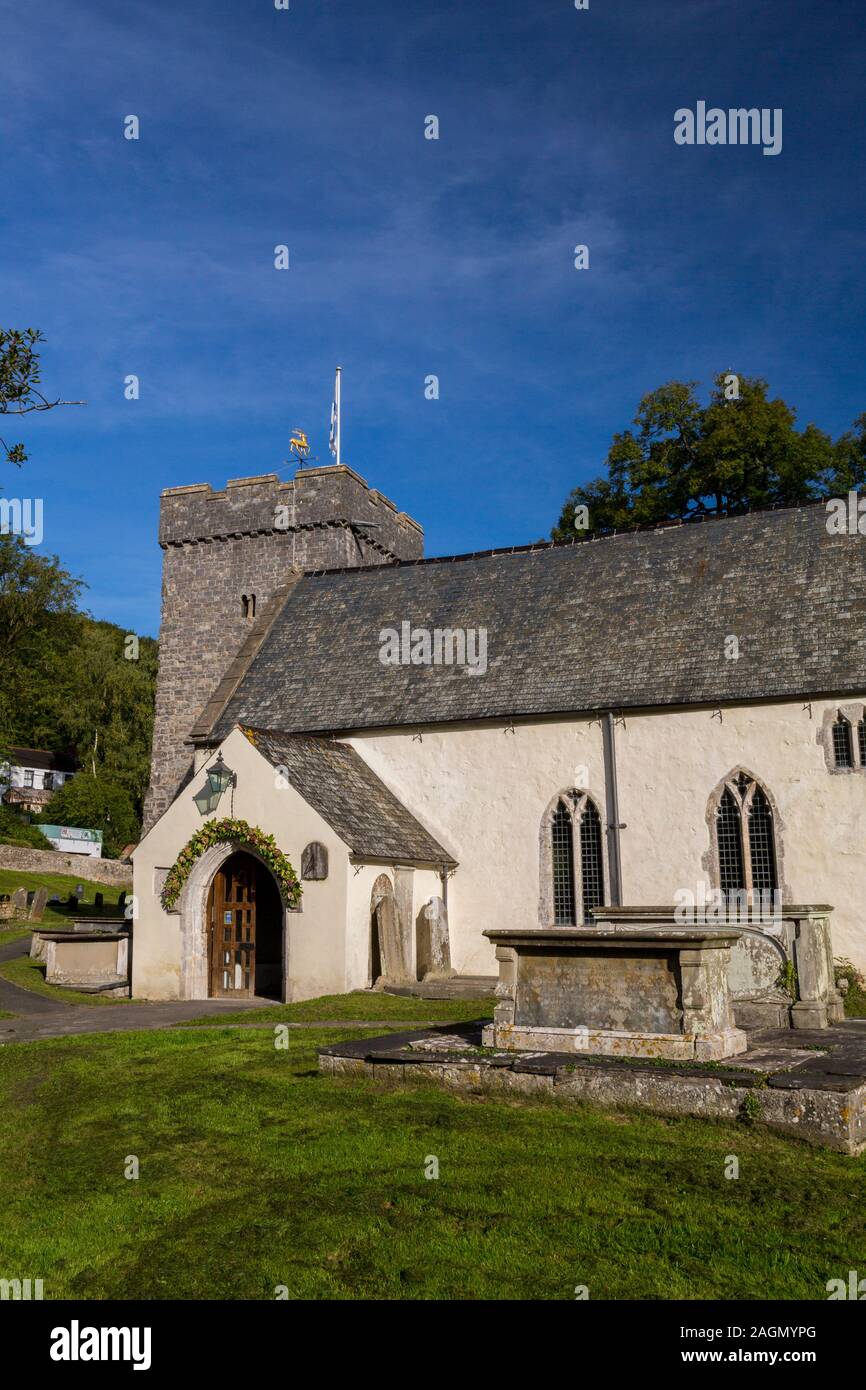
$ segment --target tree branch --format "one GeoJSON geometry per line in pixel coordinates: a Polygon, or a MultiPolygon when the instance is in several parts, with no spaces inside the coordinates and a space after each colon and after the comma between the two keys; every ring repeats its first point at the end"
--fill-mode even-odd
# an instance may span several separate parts
{"type": "Polygon", "coordinates": [[[35,403],[19,409],[9,409],[5,403],[0,402],[0,414],[15,416],[22,415],[36,411],[42,411],[52,409],[59,405],[63,406],[72,405],[85,405],[87,401],[69,401],[60,399],[48,402],[43,396],[43,403],[35,403]]]}

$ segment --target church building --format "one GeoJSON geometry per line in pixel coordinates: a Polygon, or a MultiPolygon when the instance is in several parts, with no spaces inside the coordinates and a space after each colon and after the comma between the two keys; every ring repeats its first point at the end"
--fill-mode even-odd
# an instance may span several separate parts
{"type": "Polygon", "coordinates": [[[287,1001],[442,976],[494,976],[497,965],[485,929],[590,922],[600,906],[662,906],[732,894],[830,906],[834,954],[866,969],[866,538],[829,529],[825,504],[653,527],[577,541],[424,559],[422,528],[347,466],[303,468],[287,483],[273,475],[169,489],[161,499],[160,541],[164,555],[160,658],[152,768],[144,836],[134,855],[133,995],[154,999],[261,996],[287,1001]]]}

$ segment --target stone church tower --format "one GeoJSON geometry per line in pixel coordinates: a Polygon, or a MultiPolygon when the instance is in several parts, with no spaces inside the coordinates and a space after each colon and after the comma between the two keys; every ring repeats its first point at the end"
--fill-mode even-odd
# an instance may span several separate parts
{"type": "Polygon", "coordinates": [[[304,571],[382,564],[423,557],[422,527],[345,465],[300,469],[293,480],[282,482],[273,473],[229,481],[224,491],[214,492],[208,483],[172,488],[161,494],[159,541],[164,553],[158,676],[150,784],[145,804],[144,833],[168,807],[192,770],[192,747],[187,741],[197,718],[242,647],[261,642],[290,584],[304,571]]]}

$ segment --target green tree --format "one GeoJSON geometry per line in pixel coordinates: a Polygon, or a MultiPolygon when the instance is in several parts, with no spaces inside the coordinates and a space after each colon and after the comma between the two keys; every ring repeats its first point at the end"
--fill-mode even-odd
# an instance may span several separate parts
{"type": "Polygon", "coordinates": [[[0,662],[4,666],[18,656],[34,633],[48,625],[56,615],[75,613],[77,600],[83,585],[82,581],[73,577],[61,564],[57,557],[37,554],[18,536],[0,533],[0,662]]]}
{"type": "Polygon", "coordinates": [[[150,638],[133,639],[114,625],[79,615],[75,642],[52,659],[53,678],[45,685],[41,716],[65,746],[73,747],[84,768],[93,775],[125,788],[139,817],[149,777],[150,750],[157,665],[157,643],[150,638]]]}
{"type": "MultiPolygon", "coordinates": [[[[4,676],[0,686],[0,752],[15,744],[73,753],[89,776],[125,793],[136,817],[140,817],[148,779],[157,663],[157,643],[148,637],[140,639],[107,622],[100,622],[76,608],[82,582],[72,577],[55,557],[38,556],[17,537],[0,535],[0,647],[4,676]]],[[[134,829],[126,842],[137,837],[134,829]]]]}
{"type": "Polygon", "coordinates": [[[724,373],[716,377],[706,406],[697,399],[695,382],[670,382],[643,397],[631,429],[614,435],[606,460],[607,475],[575,488],[566,500],[552,539],[567,540],[581,534],[706,514],[734,514],[775,504],[798,505],[839,489],[844,477],[866,478],[866,415],[855,422],[855,431],[836,443],[813,423],[798,431],[794,410],[779,398],[769,399],[766,380],[724,373]]]}
{"type": "MultiPolygon", "coordinates": [[[[52,409],[59,405],[85,404],[79,401],[48,400],[40,390],[41,370],[37,345],[45,339],[38,329],[13,330],[0,328],[0,414],[19,416],[52,409]]],[[[0,437],[0,447],[5,453],[7,461],[19,465],[29,458],[22,443],[9,445],[0,437]]]]}
{"type": "Polygon", "coordinates": [[[34,698],[34,675],[49,650],[62,640],[76,614],[76,602],[83,584],[64,569],[57,557],[36,554],[19,536],[0,534],[0,668],[4,672],[0,687],[0,749],[11,743],[29,741],[20,737],[21,711],[31,709],[30,701],[34,698]]]}
{"type": "Polygon", "coordinates": [[[138,821],[130,796],[124,788],[102,776],[95,777],[88,771],[82,770],[55,792],[42,813],[37,818],[37,823],[64,825],[103,831],[103,849],[108,857],[117,857],[125,846],[135,841],[138,835],[138,821]]]}
{"type": "Polygon", "coordinates": [[[866,412],[856,418],[851,429],[840,437],[835,446],[835,468],[833,476],[829,481],[829,490],[838,495],[863,489],[866,482],[866,412]]]}

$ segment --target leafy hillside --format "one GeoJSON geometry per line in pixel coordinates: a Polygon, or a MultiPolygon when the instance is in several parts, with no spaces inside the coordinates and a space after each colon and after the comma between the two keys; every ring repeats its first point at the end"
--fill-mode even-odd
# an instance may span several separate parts
{"type": "Polygon", "coordinates": [[[0,805],[0,843],[45,850],[53,848],[36,826],[29,824],[5,806],[0,805]]]}
{"type": "MultiPolygon", "coordinates": [[[[105,853],[115,854],[138,836],[144,795],[147,788],[157,662],[157,642],[150,638],[130,639],[133,635],[112,624],[95,620],[78,606],[83,583],[67,572],[56,557],[38,555],[15,535],[0,535],[0,660],[4,674],[0,689],[0,751],[19,744],[74,754],[82,770],[53,797],[40,821],[81,825],[103,830],[105,853]]],[[[0,822],[0,838],[9,839],[0,822]]]]}

